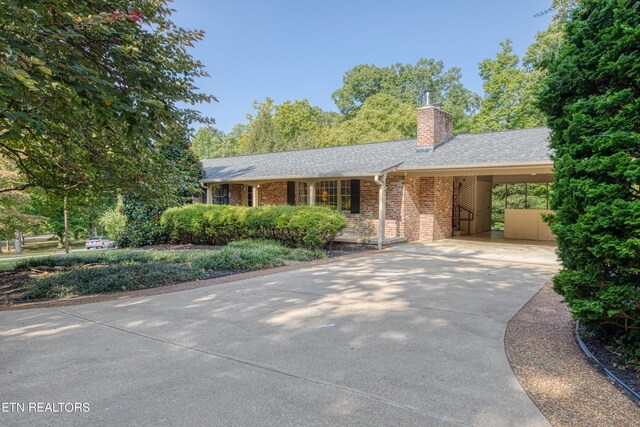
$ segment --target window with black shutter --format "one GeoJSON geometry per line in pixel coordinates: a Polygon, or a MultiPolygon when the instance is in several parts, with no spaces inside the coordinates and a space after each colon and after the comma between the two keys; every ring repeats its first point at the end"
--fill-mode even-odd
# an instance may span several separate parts
{"type": "Polygon", "coordinates": [[[351,201],[350,212],[353,214],[360,214],[360,180],[355,179],[350,181],[351,192],[350,197],[351,195],[351,201]]]}
{"type": "Polygon", "coordinates": [[[287,184],[287,204],[292,206],[296,204],[296,202],[295,181],[288,181],[287,184]]]}

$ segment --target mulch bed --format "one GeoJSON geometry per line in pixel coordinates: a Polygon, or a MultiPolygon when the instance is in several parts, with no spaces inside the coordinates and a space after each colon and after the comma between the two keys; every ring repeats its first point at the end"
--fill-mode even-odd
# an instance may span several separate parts
{"type": "Polygon", "coordinates": [[[631,366],[626,364],[622,356],[615,347],[606,344],[597,338],[590,335],[584,331],[580,331],[580,337],[589,350],[603,365],[603,366],[621,380],[635,392],[640,394],[640,366],[631,366]]]}
{"type": "Polygon", "coordinates": [[[562,301],[562,297],[555,293],[548,282],[510,321],[505,334],[505,350],[513,370],[524,389],[553,426],[640,426],[640,407],[636,404],[621,390],[611,382],[588,360],[575,341],[574,324],[568,309],[562,301]]]}
{"type": "Polygon", "coordinates": [[[330,247],[325,249],[329,258],[348,255],[355,254],[377,250],[377,247],[373,245],[368,245],[349,243],[343,243],[335,242],[330,247]]]}
{"type": "MultiPolygon", "coordinates": [[[[0,271],[0,305],[7,304],[11,301],[17,301],[23,299],[22,296],[25,291],[25,286],[29,281],[38,276],[47,273],[30,270],[12,270],[8,271],[0,271]]],[[[49,269],[54,271],[54,268],[49,269]]]]}

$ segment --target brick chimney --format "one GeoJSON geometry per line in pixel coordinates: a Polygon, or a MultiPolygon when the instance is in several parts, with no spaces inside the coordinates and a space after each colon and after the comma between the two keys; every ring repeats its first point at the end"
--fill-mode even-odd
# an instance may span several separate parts
{"type": "Polygon", "coordinates": [[[437,145],[453,137],[453,117],[448,113],[441,109],[439,105],[427,105],[418,109],[417,114],[417,151],[433,151],[437,145]]]}

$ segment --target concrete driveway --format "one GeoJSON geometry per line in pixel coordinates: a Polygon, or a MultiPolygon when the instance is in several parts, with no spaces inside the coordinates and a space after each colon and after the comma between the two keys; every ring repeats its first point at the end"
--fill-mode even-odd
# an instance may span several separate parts
{"type": "MultiPolygon", "coordinates": [[[[50,309],[0,312],[0,396],[2,425],[50,424],[55,425],[337,425],[486,425],[548,425],[545,419],[522,390],[507,361],[502,342],[507,322],[554,273],[553,248],[548,248],[548,263],[507,262],[491,259],[492,246],[486,246],[487,256],[462,256],[449,252],[451,242],[437,245],[402,245],[395,251],[231,283],[156,296],[50,309]],[[89,403],[89,412],[29,412],[29,402],[89,403]],[[5,403],[24,403],[25,412],[10,406],[5,403]]],[[[459,251],[470,250],[465,242],[459,251]]],[[[470,251],[482,252],[482,245],[470,251]]],[[[515,244],[514,253],[523,249],[515,244]]]]}

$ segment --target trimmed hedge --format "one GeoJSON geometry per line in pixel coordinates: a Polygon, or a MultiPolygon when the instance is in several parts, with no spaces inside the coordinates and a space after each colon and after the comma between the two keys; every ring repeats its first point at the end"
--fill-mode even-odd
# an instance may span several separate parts
{"type": "Polygon", "coordinates": [[[162,215],[161,224],[170,241],[174,243],[187,243],[220,245],[247,238],[276,240],[288,246],[317,249],[321,248],[334,239],[336,235],[346,227],[346,222],[342,214],[323,207],[301,206],[267,206],[247,208],[238,206],[194,204],[186,206],[167,209],[162,215]]]}

